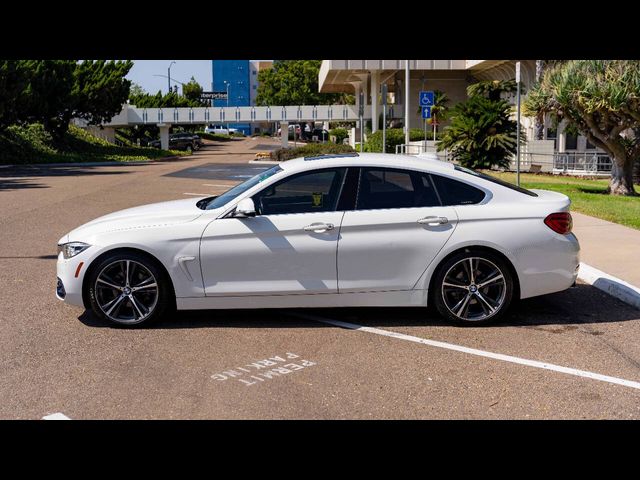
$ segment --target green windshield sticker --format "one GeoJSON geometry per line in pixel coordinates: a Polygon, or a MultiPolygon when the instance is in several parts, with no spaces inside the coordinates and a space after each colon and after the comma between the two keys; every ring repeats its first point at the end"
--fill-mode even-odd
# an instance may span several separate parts
{"type": "Polygon", "coordinates": [[[313,193],[312,194],[312,206],[315,207],[322,207],[323,198],[323,194],[321,192],[317,193],[315,192],[313,193]]]}

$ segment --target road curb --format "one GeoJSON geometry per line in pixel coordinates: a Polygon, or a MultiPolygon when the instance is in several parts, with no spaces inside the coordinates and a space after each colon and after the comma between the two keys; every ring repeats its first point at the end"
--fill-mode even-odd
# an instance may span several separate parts
{"type": "Polygon", "coordinates": [[[584,263],[580,263],[578,279],[603,291],[636,308],[640,309],[640,287],[635,286],[623,280],[604,272],[584,263]]]}

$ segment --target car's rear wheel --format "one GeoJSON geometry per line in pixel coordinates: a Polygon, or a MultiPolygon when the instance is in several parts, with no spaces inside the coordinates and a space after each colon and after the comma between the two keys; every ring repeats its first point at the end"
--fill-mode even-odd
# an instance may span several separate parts
{"type": "Polygon", "coordinates": [[[136,326],[152,324],[164,316],[169,310],[172,305],[173,294],[171,286],[166,274],[154,261],[146,256],[132,252],[117,252],[102,259],[96,267],[92,269],[89,280],[89,298],[92,311],[99,317],[109,322],[124,326],[136,326]]]}
{"type": "Polygon", "coordinates": [[[512,301],[514,289],[514,280],[510,269],[504,260],[497,255],[487,251],[472,251],[468,250],[457,254],[448,259],[438,269],[433,285],[432,299],[437,310],[442,316],[455,323],[463,325],[475,325],[496,322],[504,316],[512,301]]]}

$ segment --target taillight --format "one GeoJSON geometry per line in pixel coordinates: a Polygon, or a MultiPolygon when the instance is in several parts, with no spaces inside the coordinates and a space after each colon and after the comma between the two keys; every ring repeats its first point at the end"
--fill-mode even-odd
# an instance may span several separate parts
{"type": "Polygon", "coordinates": [[[545,218],[544,223],[555,232],[561,234],[566,234],[571,233],[572,227],[572,218],[570,212],[560,212],[556,213],[552,213],[545,218]]]}

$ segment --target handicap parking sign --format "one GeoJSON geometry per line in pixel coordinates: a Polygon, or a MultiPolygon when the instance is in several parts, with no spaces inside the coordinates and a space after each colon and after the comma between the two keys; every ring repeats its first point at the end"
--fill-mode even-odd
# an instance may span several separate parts
{"type": "Polygon", "coordinates": [[[431,107],[429,106],[423,106],[422,109],[422,117],[423,119],[427,119],[431,118],[431,107]]]}
{"type": "Polygon", "coordinates": [[[432,91],[420,91],[419,94],[419,105],[423,107],[430,107],[434,105],[434,92],[432,91]]]}

